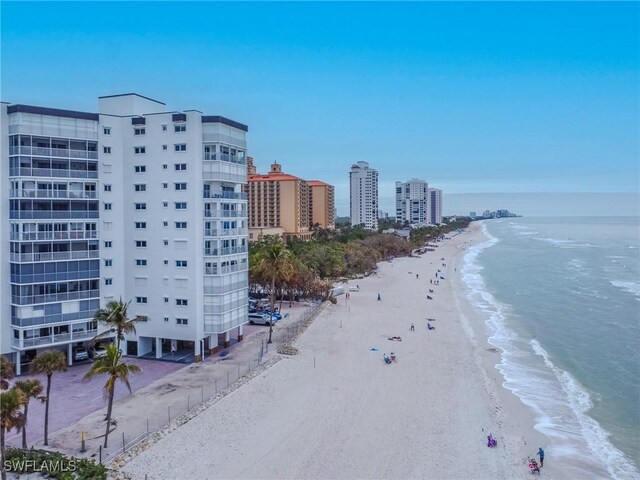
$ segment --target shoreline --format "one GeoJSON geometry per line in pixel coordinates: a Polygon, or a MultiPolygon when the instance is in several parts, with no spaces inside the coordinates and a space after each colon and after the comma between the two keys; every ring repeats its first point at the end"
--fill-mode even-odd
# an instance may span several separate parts
{"type": "MultiPolygon", "coordinates": [[[[456,235],[421,257],[404,257],[381,263],[375,275],[357,281],[361,291],[338,297],[338,304],[328,306],[295,343],[301,354],[282,360],[122,466],[122,470],[135,478],[259,478],[464,478],[477,475],[500,478],[526,478],[530,473],[525,461],[546,438],[534,429],[534,414],[512,393],[502,386],[504,380],[495,366],[500,358],[488,343],[485,325],[466,300],[460,272],[466,245],[484,239],[479,224],[472,224],[464,233],[456,235]],[[432,302],[425,299],[431,278],[441,263],[440,258],[446,258],[445,279],[433,288],[432,302]],[[186,456],[192,460],[179,471],[172,470],[170,459],[186,456]],[[396,351],[398,362],[385,366],[381,354],[396,351]],[[485,442],[489,432],[499,441],[498,448],[488,449],[485,442]],[[425,318],[436,318],[434,331],[427,331],[425,318]],[[388,341],[390,336],[402,336],[403,342],[388,341]],[[379,291],[383,300],[375,301],[379,291]],[[408,328],[414,322],[415,333],[408,328]]],[[[559,471],[545,465],[544,474],[550,479],[559,471]]]]}

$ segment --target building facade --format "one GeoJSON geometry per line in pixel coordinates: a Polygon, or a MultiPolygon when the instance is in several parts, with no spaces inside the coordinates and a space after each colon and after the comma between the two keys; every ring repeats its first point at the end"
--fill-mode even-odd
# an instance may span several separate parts
{"type": "Polygon", "coordinates": [[[361,161],[352,165],[350,172],[350,209],[351,225],[358,225],[362,224],[368,229],[377,229],[378,225],[378,173],[376,169],[371,168],[367,162],[361,161]]]}
{"type": "Polygon", "coordinates": [[[428,190],[429,206],[428,204],[429,216],[429,220],[428,218],[430,224],[437,225],[442,223],[442,189],[429,188],[428,190]]]}
{"type": "Polygon", "coordinates": [[[1,247],[12,256],[2,256],[1,269],[3,277],[12,279],[9,291],[2,282],[2,300],[11,298],[11,331],[2,323],[2,354],[21,351],[33,355],[42,347],[66,348],[70,363],[72,350],[97,334],[99,326],[91,320],[97,309],[113,300],[130,301],[129,317],[138,317],[137,335],[127,337],[123,347],[128,355],[160,357],[174,350],[192,351],[196,361],[209,351],[229,342],[232,331],[242,340],[242,326],[247,320],[248,273],[247,202],[241,187],[246,183],[246,125],[218,116],[207,116],[198,111],[167,112],[163,103],[135,94],[100,97],[98,113],[73,112],[18,105],[3,105],[2,155],[9,158],[2,170],[3,184],[9,186],[10,208],[2,211],[2,228],[9,224],[9,232],[1,232],[1,247]]]}
{"type": "Polygon", "coordinates": [[[318,180],[312,180],[308,182],[310,188],[311,207],[311,221],[312,227],[316,226],[319,228],[333,230],[335,229],[335,191],[333,186],[318,180]]]}
{"type": "Polygon", "coordinates": [[[2,103],[0,149],[2,157],[0,215],[0,263],[1,353],[9,355],[16,366],[16,373],[22,373],[22,365],[26,365],[43,349],[56,348],[65,352],[71,365],[74,347],[101,333],[93,317],[100,304],[100,263],[98,125],[98,114],[2,103]]]}
{"type": "Polygon", "coordinates": [[[334,207],[334,187],[323,182],[315,180],[309,182],[296,176],[282,172],[281,164],[273,163],[268,174],[259,174],[250,157],[248,164],[249,237],[250,241],[258,241],[263,235],[279,235],[287,237],[294,237],[306,240],[313,236],[313,226],[317,224],[322,228],[335,228],[335,223],[333,215],[334,207]]]}
{"type": "Polygon", "coordinates": [[[434,225],[442,223],[442,191],[438,189],[429,188],[427,181],[414,178],[406,182],[396,182],[396,221],[401,222],[407,221],[411,224],[418,225],[434,225]]]}

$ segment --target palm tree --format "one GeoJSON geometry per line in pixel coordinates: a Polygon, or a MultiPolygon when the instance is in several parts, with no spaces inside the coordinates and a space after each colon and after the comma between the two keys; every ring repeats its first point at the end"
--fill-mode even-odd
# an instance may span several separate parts
{"type": "Polygon", "coordinates": [[[111,425],[111,418],[116,380],[120,380],[128,389],[131,393],[131,387],[129,381],[129,373],[142,373],[140,366],[121,362],[121,355],[118,347],[112,343],[106,346],[106,355],[95,359],[90,369],[82,379],[86,381],[98,375],[107,375],[108,377],[104,387],[104,392],[108,399],[108,406],[106,420],[107,423],[105,435],[104,448],[107,448],[108,442],[109,429],[111,425]]]}
{"type": "Polygon", "coordinates": [[[19,432],[23,424],[23,415],[21,408],[25,400],[21,391],[14,387],[7,391],[0,393],[0,457],[1,465],[0,467],[2,480],[6,480],[5,457],[5,431],[8,432],[15,427],[19,432]]]}
{"type": "Polygon", "coordinates": [[[14,364],[8,360],[4,356],[0,356],[0,389],[5,390],[9,388],[9,384],[8,380],[12,379],[15,375],[14,364]]]}
{"type": "Polygon", "coordinates": [[[124,302],[121,297],[118,301],[110,301],[105,308],[99,309],[94,316],[94,320],[104,323],[111,328],[107,331],[102,333],[93,338],[89,344],[94,345],[98,340],[108,337],[115,331],[116,333],[118,350],[120,350],[120,342],[125,339],[125,334],[132,333],[136,334],[135,322],[141,321],[139,317],[131,319],[127,319],[127,310],[130,302],[124,302]]]}
{"type": "MultiPolygon", "coordinates": [[[[285,282],[294,274],[293,259],[290,251],[286,249],[285,245],[279,241],[275,241],[266,246],[260,253],[256,266],[256,272],[262,279],[270,284],[270,302],[272,310],[275,306],[276,283],[281,284],[285,282]]],[[[271,318],[268,343],[272,343],[273,322],[271,318]]]]}
{"type": "Polygon", "coordinates": [[[67,363],[65,355],[61,351],[53,350],[47,350],[36,356],[31,364],[36,373],[44,373],[47,377],[47,383],[45,401],[45,412],[44,435],[44,445],[48,445],[48,424],[51,384],[52,374],[55,372],[63,372],[67,370],[67,363]]]}
{"type": "Polygon", "coordinates": [[[21,391],[24,397],[24,413],[23,411],[24,422],[22,428],[22,448],[27,449],[26,431],[26,427],[28,419],[28,409],[30,401],[33,397],[45,403],[46,398],[42,395],[43,389],[42,383],[37,379],[29,379],[27,380],[17,381],[15,385],[16,388],[21,391]]]}

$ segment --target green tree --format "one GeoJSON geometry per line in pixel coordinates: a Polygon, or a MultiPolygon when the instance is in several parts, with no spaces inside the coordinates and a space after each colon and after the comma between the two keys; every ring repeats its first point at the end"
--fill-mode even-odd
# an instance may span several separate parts
{"type": "MultiPolygon", "coordinates": [[[[279,241],[274,241],[265,247],[259,254],[255,270],[256,274],[262,281],[261,283],[269,285],[270,301],[272,310],[275,306],[275,301],[276,289],[282,286],[293,275],[294,271],[293,262],[291,254],[284,244],[279,241]]],[[[272,343],[273,322],[270,320],[269,336],[268,343],[272,343]]]]}
{"type": "Polygon", "coordinates": [[[0,392],[0,457],[1,465],[0,467],[2,480],[6,480],[5,457],[5,433],[14,428],[20,431],[24,422],[24,418],[21,409],[25,400],[21,391],[15,387],[7,391],[0,392]]]}
{"type": "Polygon", "coordinates": [[[47,350],[36,356],[33,361],[32,366],[36,373],[42,373],[46,375],[47,379],[45,402],[44,442],[44,445],[48,445],[48,427],[49,411],[52,376],[54,372],[65,372],[67,369],[67,363],[65,355],[61,352],[56,350],[47,350]]]}
{"type": "Polygon", "coordinates": [[[0,390],[5,390],[9,388],[9,380],[13,378],[15,374],[14,364],[8,360],[4,356],[0,356],[0,390]]]}
{"type": "Polygon", "coordinates": [[[118,347],[114,344],[109,344],[106,348],[106,355],[95,359],[90,369],[82,379],[86,381],[99,375],[107,375],[107,380],[104,386],[104,393],[108,400],[108,404],[106,420],[107,423],[105,435],[104,447],[107,448],[109,431],[111,424],[112,409],[116,383],[118,380],[124,384],[131,393],[131,387],[129,381],[129,373],[142,373],[141,368],[137,365],[125,363],[121,361],[121,354],[118,347]]]}
{"type": "Polygon", "coordinates": [[[26,429],[28,418],[28,409],[31,398],[34,398],[44,403],[46,399],[42,394],[44,388],[41,382],[37,379],[26,379],[28,380],[17,381],[15,385],[16,388],[21,391],[24,397],[24,405],[23,418],[24,422],[22,428],[22,448],[27,449],[26,429]]]}
{"type": "Polygon", "coordinates": [[[119,351],[121,342],[125,338],[125,334],[136,333],[135,323],[141,320],[139,317],[128,319],[127,310],[130,302],[124,302],[121,297],[118,301],[110,301],[105,308],[100,309],[94,314],[94,319],[111,328],[109,330],[98,335],[91,340],[90,344],[93,345],[101,339],[109,337],[115,330],[117,341],[117,347],[119,351]]]}

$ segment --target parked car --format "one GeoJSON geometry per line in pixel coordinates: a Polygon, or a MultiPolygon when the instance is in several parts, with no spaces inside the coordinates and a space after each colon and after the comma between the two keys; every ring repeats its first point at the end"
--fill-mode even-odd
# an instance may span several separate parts
{"type": "Polygon", "coordinates": [[[89,355],[87,349],[83,347],[77,347],[74,353],[74,361],[82,361],[87,360],[89,359],[89,355]]]}
{"type": "Polygon", "coordinates": [[[93,352],[93,356],[94,358],[98,358],[103,357],[107,355],[107,352],[105,348],[101,346],[99,346],[95,348],[93,352]]]}
{"type": "MultiPolygon", "coordinates": [[[[259,313],[250,313],[248,317],[249,319],[249,324],[253,325],[256,324],[268,325],[272,322],[271,318],[269,314],[259,313]]],[[[274,316],[273,321],[274,325],[277,320],[274,316]]]]}
{"type": "Polygon", "coordinates": [[[272,312],[265,310],[264,310],[260,312],[260,313],[273,316],[274,321],[280,320],[282,319],[282,315],[278,312],[272,312]]]}

